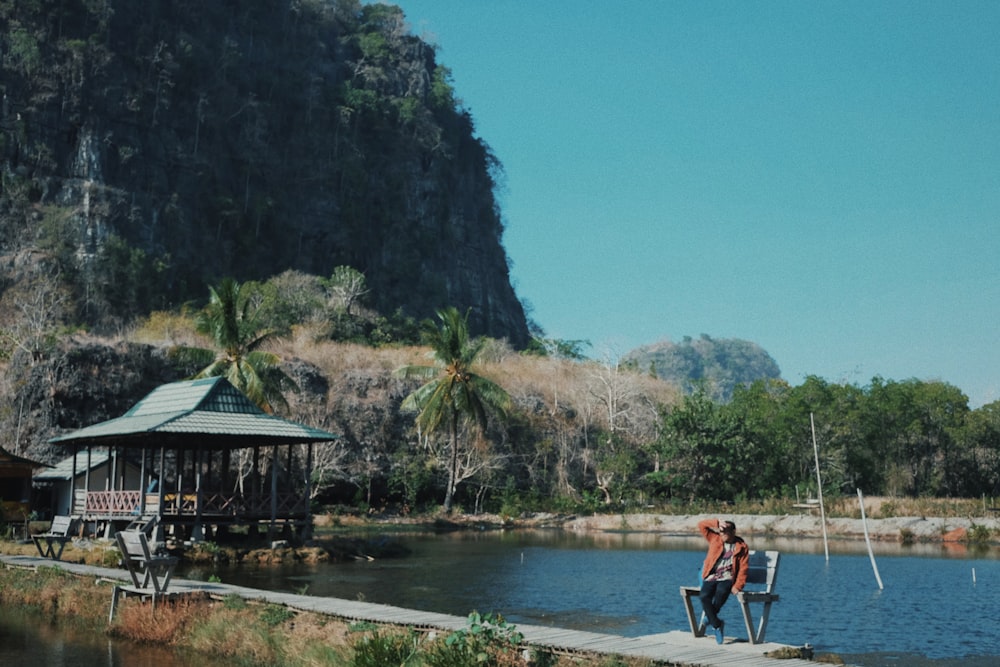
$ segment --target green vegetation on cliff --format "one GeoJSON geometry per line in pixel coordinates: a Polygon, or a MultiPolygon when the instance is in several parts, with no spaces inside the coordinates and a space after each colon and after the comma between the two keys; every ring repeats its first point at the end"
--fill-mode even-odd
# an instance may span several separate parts
{"type": "Polygon", "coordinates": [[[449,70],[437,62],[434,48],[411,34],[399,7],[348,0],[247,0],[240,3],[1,0],[0,15],[0,286],[31,291],[44,280],[62,287],[65,321],[103,332],[117,331],[135,317],[204,297],[206,287],[229,275],[240,281],[265,279],[289,269],[329,277],[336,267],[349,265],[366,277],[376,311],[423,318],[448,305],[470,310],[471,330],[526,346],[529,338],[525,313],[511,286],[500,212],[493,193],[501,167],[451,86],[449,70]]]}

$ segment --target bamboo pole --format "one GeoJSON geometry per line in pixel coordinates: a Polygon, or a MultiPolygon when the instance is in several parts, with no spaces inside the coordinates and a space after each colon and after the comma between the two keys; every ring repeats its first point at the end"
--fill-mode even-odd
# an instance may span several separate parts
{"type": "Polygon", "coordinates": [[[880,590],[883,590],[883,586],[872,549],[871,543],[868,532],[862,492],[859,488],[857,492],[860,506],[865,538],[871,563],[873,568],[874,574],[880,590]]]}
{"type": "Polygon", "coordinates": [[[825,556],[826,562],[829,563],[829,553],[824,504],[822,490],[822,485],[819,462],[818,449],[815,432],[814,418],[813,413],[810,413],[810,420],[813,444],[814,448],[815,464],[818,492],[818,498],[820,507],[825,556]]]}

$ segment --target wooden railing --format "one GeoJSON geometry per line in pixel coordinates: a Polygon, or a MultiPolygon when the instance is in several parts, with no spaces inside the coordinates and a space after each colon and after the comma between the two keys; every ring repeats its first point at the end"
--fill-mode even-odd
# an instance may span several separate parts
{"type": "Polygon", "coordinates": [[[137,491],[87,491],[84,512],[87,515],[110,516],[124,516],[135,515],[140,512],[140,504],[141,492],[137,491]]]}
{"type": "MultiPolygon", "coordinates": [[[[240,494],[201,493],[200,512],[202,516],[260,519],[271,517],[272,494],[255,494],[244,496],[240,494]]],[[[77,491],[74,507],[87,516],[100,516],[121,517],[134,516],[140,512],[140,499],[143,494],[139,491],[77,491]]],[[[163,506],[161,512],[159,495],[155,493],[145,493],[145,514],[158,514],[165,517],[193,517],[199,513],[199,495],[192,491],[179,494],[171,492],[163,494],[163,506]]],[[[286,492],[277,494],[276,505],[277,517],[304,516],[307,509],[307,500],[299,494],[286,492]]]]}

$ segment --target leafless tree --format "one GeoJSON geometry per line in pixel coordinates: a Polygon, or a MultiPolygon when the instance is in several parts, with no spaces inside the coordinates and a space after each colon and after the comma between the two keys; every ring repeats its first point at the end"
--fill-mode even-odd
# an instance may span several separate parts
{"type": "Polygon", "coordinates": [[[349,266],[338,266],[334,270],[329,281],[329,290],[331,294],[331,307],[343,309],[344,313],[350,315],[351,307],[369,292],[364,274],[349,266]]]}
{"type": "MultiPolygon", "coordinates": [[[[329,442],[313,445],[312,462],[312,482],[310,486],[310,499],[315,498],[325,490],[332,481],[347,478],[345,471],[347,459],[347,450],[340,442],[329,442]]],[[[309,445],[299,445],[297,454],[302,461],[306,460],[309,445]]]]}
{"type": "Polygon", "coordinates": [[[0,345],[25,352],[33,365],[42,359],[46,348],[52,343],[55,332],[63,322],[70,305],[69,291],[61,284],[59,273],[52,271],[40,273],[5,292],[0,300],[0,311],[6,324],[0,330],[0,345]]]}

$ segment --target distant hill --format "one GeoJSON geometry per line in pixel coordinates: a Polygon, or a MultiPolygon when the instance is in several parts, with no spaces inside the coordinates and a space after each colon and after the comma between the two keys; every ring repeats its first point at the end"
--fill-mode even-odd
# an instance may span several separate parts
{"type": "Polygon", "coordinates": [[[66,320],[111,333],[135,316],[206,297],[206,286],[224,277],[259,281],[291,269],[326,278],[342,264],[363,272],[376,310],[422,318],[447,305],[470,311],[470,329],[524,347],[530,341],[525,312],[510,283],[501,216],[493,191],[502,168],[452,87],[449,70],[437,62],[435,48],[412,35],[399,7],[348,0],[244,0],[233,2],[105,0],[101,2],[32,1],[0,4],[0,290],[38,291],[29,282],[40,274],[58,277],[70,290],[71,311],[66,320]]]}
{"type": "Polygon", "coordinates": [[[662,379],[675,383],[687,393],[702,385],[713,399],[724,402],[730,400],[735,386],[748,385],[759,379],[780,379],[780,370],[777,364],[764,349],[755,343],[737,339],[714,339],[703,333],[697,340],[687,336],[679,343],[663,341],[639,348],[627,354],[624,360],[635,365],[640,370],[649,372],[662,379]]]}

